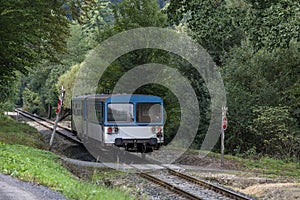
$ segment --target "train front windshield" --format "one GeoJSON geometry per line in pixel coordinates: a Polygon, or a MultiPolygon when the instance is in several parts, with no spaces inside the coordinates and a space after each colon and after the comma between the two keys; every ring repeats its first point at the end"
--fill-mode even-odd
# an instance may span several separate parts
{"type": "Polygon", "coordinates": [[[137,103],[135,113],[134,112],[134,108],[133,104],[129,103],[110,103],[109,105],[108,103],[107,121],[111,123],[119,122],[124,123],[130,123],[134,122],[141,123],[162,123],[162,105],[159,103],[137,103]]]}
{"type": "Polygon", "coordinates": [[[129,104],[123,103],[124,104],[114,103],[112,104],[108,104],[108,122],[133,122],[134,118],[133,117],[133,104],[129,104]]]}

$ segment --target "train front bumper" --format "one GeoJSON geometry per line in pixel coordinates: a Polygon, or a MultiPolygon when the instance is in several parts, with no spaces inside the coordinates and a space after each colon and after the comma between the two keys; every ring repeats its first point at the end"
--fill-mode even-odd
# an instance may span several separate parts
{"type": "Polygon", "coordinates": [[[114,145],[115,144],[117,146],[122,147],[120,146],[125,146],[129,144],[143,144],[152,146],[156,146],[158,143],[158,142],[157,138],[141,139],[127,139],[117,138],[116,137],[114,145]]]}

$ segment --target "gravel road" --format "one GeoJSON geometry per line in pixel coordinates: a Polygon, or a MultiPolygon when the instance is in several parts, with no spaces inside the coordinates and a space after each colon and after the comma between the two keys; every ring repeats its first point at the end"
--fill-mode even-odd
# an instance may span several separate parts
{"type": "Polygon", "coordinates": [[[10,176],[6,175],[0,174],[0,200],[66,200],[66,198],[61,194],[59,192],[53,191],[46,187],[38,185],[36,185],[33,183],[28,182],[24,182],[10,176]]]}

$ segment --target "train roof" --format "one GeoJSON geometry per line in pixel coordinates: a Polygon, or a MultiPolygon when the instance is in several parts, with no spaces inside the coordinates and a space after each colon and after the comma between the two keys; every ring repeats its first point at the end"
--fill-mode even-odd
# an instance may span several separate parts
{"type": "Polygon", "coordinates": [[[111,102],[162,102],[162,98],[157,96],[150,95],[134,94],[92,94],[94,95],[89,95],[73,97],[72,100],[82,100],[97,99],[102,101],[111,102]]]}

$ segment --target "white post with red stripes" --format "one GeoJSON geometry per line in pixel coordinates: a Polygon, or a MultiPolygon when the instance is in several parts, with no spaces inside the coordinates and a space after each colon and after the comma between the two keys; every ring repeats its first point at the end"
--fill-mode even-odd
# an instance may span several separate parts
{"type": "Polygon", "coordinates": [[[221,135],[221,165],[223,168],[224,164],[224,150],[225,146],[224,148],[225,131],[227,128],[227,118],[226,116],[228,108],[224,106],[222,108],[222,120],[221,135]]]}
{"type": "Polygon", "coordinates": [[[56,119],[54,125],[53,130],[50,141],[50,150],[51,148],[53,143],[54,137],[56,130],[59,119],[59,118],[61,111],[61,110],[63,103],[65,91],[62,85],[61,90],[61,96],[58,101],[58,105],[56,109],[56,119]]]}

